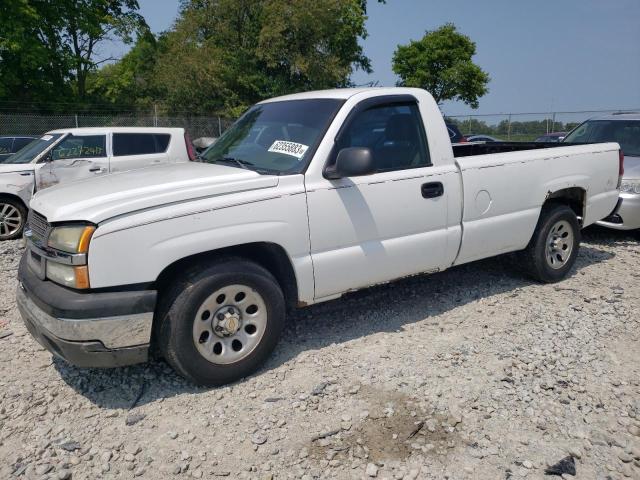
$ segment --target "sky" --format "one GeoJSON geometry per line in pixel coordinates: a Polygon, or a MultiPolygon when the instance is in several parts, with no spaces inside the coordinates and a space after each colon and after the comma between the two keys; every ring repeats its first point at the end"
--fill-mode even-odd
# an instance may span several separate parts
{"type": "MultiPolygon", "coordinates": [[[[420,39],[427,30],[432,30],[447,22],[452,22],[476,43],[478,51],[473,61],[490,74],[489,93],[480,99],[479,108],[475,111],[460,102],[445,102],[443,109],[448,115],[524,112],[570,111],[609,109],[640,109],[640,0],[388,0],[385,5],[370,0],[368,5],[367,38],[361,42],[365,53],[372,61],[373,73],[355,72],[352,79],[357,85],[375,81],[382,86],[394,86],[397,79],[391,68],[391,60],[397,45],[420,39]]],[[[156,33],[170,28],[178,13],[178,0],[139,0],[140,10],[152,30],[156,33]]]]}

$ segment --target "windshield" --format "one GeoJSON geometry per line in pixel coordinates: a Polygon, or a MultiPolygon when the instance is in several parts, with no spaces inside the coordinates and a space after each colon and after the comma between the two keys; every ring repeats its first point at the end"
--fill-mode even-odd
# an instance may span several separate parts
{"type": "Polygon", "coordinates": [[[63,134],[55,133],[57,134],[51,134],[43,135],[42,137],[31,142],[16,153],[4,161],[5,164],[23,164],[30,163],[46,149],[58,140],[63,134]]]}
{"type": "Polygon", "coordinates": [[[579,143],[588,143],[615,142],[619,143],[624,154],[630,156],[640,156],[640,120],[589,120],[579,126],[564,138],[564,142],[579,143]]]}
{"type": "Polygon", "coordinates": [[[299,173],[304,170],[328,126],[342,104],[344,100],[334,99],[312,99],[284,101],[262,104],[253,106],[210,147],[202,154],[201,161],[209,163],[216,163],[254,170],[260,173],[281,174],[299,173]]]}

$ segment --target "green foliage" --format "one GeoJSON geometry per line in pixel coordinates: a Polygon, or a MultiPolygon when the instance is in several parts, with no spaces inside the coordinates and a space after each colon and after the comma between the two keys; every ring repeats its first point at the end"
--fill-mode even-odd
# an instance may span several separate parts
{"type": "Polygon", "coordinates": [[[162,40],[157,40],[153,34],[148,29],[144,29],[140,33],[132,49],[118,62],[106,65],[95,72],[91,72],[87,80],[87,90],[89,97],[104,102],[121,107],[125,106],[150,107],[159,96],[154,78],[157,56],[161,50],[162,40]]]}
{"type": "Polygon", "coordinates": [[[270,97],[298,91],[347,86],[354,67],[370,71],[369,59],[364,55],[358,40],[366,36],[365,19],[361,0],[299,0],[292,2],[285,0],[195,0],[182,3],[181,14],[173,30],[167,34],[165,51],[159,56],[156,68],[157,82],[170,109],[188,110],[197,112],[214,111],[235,116],[255,102],[270,97]]]}
{"type": "Polygon", "coordinates": [[[63,19],[64,25],[56,31],[63,51],[69,62],[75,91],[80,100],[84,100],[86,96],[86,84],[89,73],[102,63],[113,59],[109,57],[98,60],[95,57],[97,46],[102,42],[117,38],[129,44],[140,27],[146,25],[143,18],[137,13],[139,7],[137,0],[56,0],[57,10],[57,18],[63,19]]]}
{"type": "Polygon", "coordinates": [[[44,22],[44,15],[53,16],[56,9],[45,2],[34,3],[28,0],[0,0],[1,23],[0,44],[0,102],[29,102],[36,104],[49,101],[55,95],[64,95],[70,91],[64,77],[68,74],[67,58],[62,53],[56,32],[59,24],[54,25],[50,22],[44,22]]]}
{"type": "Polygon", "coordinates": [[[2,15],[0,39],[0,101],[31,102],[41,110],[70,109],[93,103],[108,104],[118,108],[136,106],[145,109],[155,103],[169,111],[188,111],[192,113],[218,113],[235,117],[251,104],[268,97],[306,90],[348,86],[353,69],[371,70],[369,59],[364,54],[358,40],[366,37],[366,0],[182,0],[179,18],[171,29],[157,37],[151,33],[139,13],[138,0],[0,0],[2,15]],[[120,60],[100,56],[100,45],[112,39],[135,43],[130,51],[120,60]]]}
{"type": "Polygon", "coordinates": [[[90,73],[109,58],[96,59],[96,51],[102,42],[115,38],[128,42],[144,22],[137,12],[138,6],[137,0],[0,0],[2,32],[0,36],[0,101],[32,102],[42,109],[51,109],[59,102],[82,102],[87,100],[86,81],[90,73]]]}
{"type": "Polygon", "coordinates": [[[472,58],[476,52],[476,45],[470,38],[458,32],[454,24],[448,23],[433,31],[426,33],[421,40],[411,42],[407,45],[398,45],[393,57],[393,71],[401,78],[397,85],[423,88],[429,91],[439,104],[447,100],[455,100],[462,101],[474,108],[478,108],[478,99],[488,92],[487,85],[490,79],[489,75],[473,62],[472,58]]]}

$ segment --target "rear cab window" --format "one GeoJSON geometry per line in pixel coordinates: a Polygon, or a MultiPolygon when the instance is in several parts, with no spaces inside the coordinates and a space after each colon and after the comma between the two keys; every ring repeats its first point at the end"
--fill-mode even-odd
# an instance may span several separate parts
{"type": "Polygon", "coordinates": [[[113,157],[119,156],[142,155],[165,153],[169,146],[171,134],[143,133],[113,133],[113,157]]]}

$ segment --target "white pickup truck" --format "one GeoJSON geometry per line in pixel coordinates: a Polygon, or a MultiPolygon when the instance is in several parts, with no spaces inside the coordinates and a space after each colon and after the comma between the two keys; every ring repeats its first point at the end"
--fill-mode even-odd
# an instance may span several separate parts
{"type": "Polygon", "coordinates": [[[119,127],[101,127],[97,128],[76,128],[53,130],[35,139],[16,153],[0,163],[0,241],[21,237],[27,214],[27,206],[34,190],[40,190],[56,184],[93,177],[100,175],[167,163],[177,163],[195,159],[195,151],[183,128],[119,127]]]}
{"type": "Polygon", "coordinates": [[[618,143],[573,146],[507,143],[451,145],[443,118],[431,95],[420,89],[384,88],[309,92],[264,101],[251,108],[203,154],[200,162],[138,170],[51,188],[36,194],[31,203],[28,245],[19,269],[18,305],[29,331],[47,349],[79,366],[116,366],[146,361],[150,347],[158,350],[177,371],[197,384],[212,385],[233,381],[257,370],[274,348],[284,326],[287,307],[301,307],[339,297],[347,292],[421,273],[442,271],[449,267],[508,252],[521,251],[522,264],[535,280],[557,282],[569,274],[579,249],[580,229],[609,215],[616,207],[622,170],[618,143]]]}

